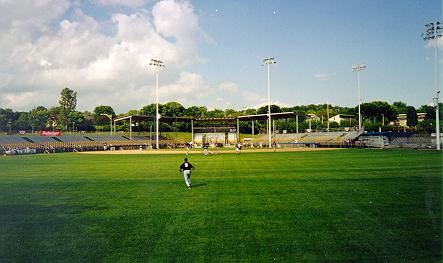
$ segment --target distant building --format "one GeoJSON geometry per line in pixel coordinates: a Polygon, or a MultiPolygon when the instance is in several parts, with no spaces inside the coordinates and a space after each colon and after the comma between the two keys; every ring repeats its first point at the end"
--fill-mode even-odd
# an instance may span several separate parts
{"type": "MultiPolygon", "coordinates": [[[[407,114],[400,114],[397,116],[397,120],[394,123],[395,126],[405,127],[409,127],[407,125],[407,114]]],[[[417,118],[419,123],[420,122],[424,121],[425,117],[426,117],[426,113],[417,113],[417,118]]]]}
{"type": "Polygon", "coordinates": [[[338,114],[334,116],[330,118],[329,117],[329,122],[336,122],[340,124],[341,124],[342,121],[348,121],[350,124],[351,122],[354,117],[354,115],[338,114]]]}
{"type": "Polygon", "coordinates": [[[315,114],[307,114],[307,119],[313,121],[320,121],[320,117],[315,114]]]}

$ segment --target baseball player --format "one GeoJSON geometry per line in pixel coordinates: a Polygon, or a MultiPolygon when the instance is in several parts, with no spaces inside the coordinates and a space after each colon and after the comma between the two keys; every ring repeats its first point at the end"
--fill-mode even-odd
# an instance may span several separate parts
{"type": "Polygon", "coordinates": [[[236,144],[236,153],[238,156],[241,152],[242,144],[239,142],[240,143],[236,144]]]}
{"type": "Polygon", "coordinates": [[[180,172],[183,172],[184,178],[187,188],[187,189],[191,189],[192,187],[191,178],[191,169],[194,170],[194,166],[190,163],[189,163],[187,158],[184,158],[184,162],[180,167],[180,172]]]}

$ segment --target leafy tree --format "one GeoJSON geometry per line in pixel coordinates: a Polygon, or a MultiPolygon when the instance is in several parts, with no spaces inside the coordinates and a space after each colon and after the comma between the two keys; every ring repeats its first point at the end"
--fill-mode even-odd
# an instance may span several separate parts
{"type": "Polygon", "coordinates": [[[111,106],[101,105],[96,107],[95,107],[93,112],[95,116],[100,116],[102,114],[107,114],[112,116],[116,116],[116,115],[112,107],[111,106]]]}
{"type": "Polygon", "coordinates": [[[426,105],[422,105],[417,111],[417,112],[426,113],[425,120],[435,120],[435,107],[433,106],[426,105]]]}
{"type": "Polygon", "coordinates": [[[241,112],[238,112],[236,110],[232,109],[225,109],[224,114],[225,117],[232,117],[239,116],[239,113],[241,114],[241,112]]]}
{"type": "Polygon", "coordinates": [[[60,122],[59,118],[61,115],[61,108],[59,107],[52,107],[48,109],[48,118],[46,123],[46,127],[51,128],[61,127],[60,126],[60,122]]]}
{"type": "MultiPolygon", "coordinates": [[[[260,107],[257,111],[258,114],[267,114],[268,112],[268,105],[263,105],[265,106],[260,107]]],[[[271,105],[271,113],[278,113],[282,112],[281,109],[278,105],[271,105]]]]}
{"type": "Polygon", "coordinates": [[[16,129],[21,130],[27,130],[31,129],[29,114],[28,112],[22,112],[20,113],[19,114],[19,118],[15,121],[14,125],[16,129]]]}
{"type": "Polygon", "coordinates": [[[392,121],[396,119],[397,115],[397,109],[393,107],[389,104],[387,102],[381,101],[372,101],[374,102],[370,102],[361,104],[361,112],[364,117],[373,120],[377,120],[378,122],[382,122],[383,117],[389,121],[392,121]]]}
{"type": "MultiPolygon", "coordinates": [[[[12,111],[12,109],[1,109],[0,107],[0,130],[5,130],[3,131],[9,130],[9,126],[13,124],[18,117],[17,114],[12,111]]],[[[11,127],[12,129],[12,126],[11,127]]]]}
{"type": "Polygon", "coordinates": [[[45,128],[49,117],[49,114],[48,109],[43,106],[39,106],[30,111],[30,123],[34,130],[41,130],[45,128]]]}
{"type": "Polygon", "coordinates": [[[77,131],[95,131],[95,123],[96,125],[94,114],[90,112],[87,111],[82,113],[78,112],[74,112],[72,116],[72,118],[76,120],[75,127],[77,131]]]}
{"type": "Polygon", "coordinates": [[[407,104],[403,102],[399,101],[393,103],[393,107],[395,107],[398,113],[399,114],[403,114],[407,113],[407,104]]]}
{"type": "Polygon", "coordinates": [[[176,102],[169,102],[163,105],[161,111],[163,116],[170,117],[179,117],[184,115],[185,111],[185,109],[180,103],[176,102]]]}
{"type": "Polygon", "coordinates": [[[110,122],[109,117],[105,116],[108,115],[112,116],[110,117],[115,117],[115,113],[112,107],[111,106],[101,105],[96,107],[95,107],[93,112],[96,124],[97,125],[103,125],[108,126],[107,130],[110,129],[109,126],[110,122]]]}
{"type": "Polygon", "coordinates": [[[77,97],[76,99],[77,94],[75,91],[68,89],[70,88],[65,87],[61,92],[61,96],[59,100],[60,110],[61,121],[65,128],[65,130],[67,130],[69,119],[69,114],[73,111],[75,110],[77,102],[77,97]]]}
{"type": "Polygon", "coordinates": [[[257,110],[255,109],[247,109],[242,113],[245,115],[255,115],[257,114],[257,110]]]}
{"type": "Polygon", "coordinates": [[[185,115],[189,117],[202,117],[207,115],[207,108],[203,106],[191,106],[185,110],[185,115]]]}
{"type": "Polygon", "coordinates": [[[129,110],[126,114],[127,116],[132,115],[137,115],[140,113],[136,110],[129,110]]]}
{"type": "Polygon", "coordinates": [[[406,111],[407,117],[407,126],[411,127],[415,127],[417,125],[418,121],[416,109],[412,106],[408,106],[407,109],[407,113],[406,111]]]}
{"type": "Polygon", "coordinates": [[[219,109],[215,109],[207,112],[207,117],[212,118],[220,118],[224,117],[224,111],[219,109]]]}
{"type": "MultiPolygon", "coordinates": [[[[150,116],[155,116],[156,114],[156,104],[154,103],[152,104],[151,104],[143,106],[141,110],[140,109],[140,113],[141,115],[150,116]]],[[[159,110],[161,113],[161,106],[159,103],[159,110]]]]}

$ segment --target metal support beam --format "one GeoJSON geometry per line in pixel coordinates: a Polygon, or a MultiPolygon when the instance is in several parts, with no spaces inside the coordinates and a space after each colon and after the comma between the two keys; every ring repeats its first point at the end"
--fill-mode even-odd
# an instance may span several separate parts
{"type": "Polygon", "coordinates": [[[132,140],[132,115],[130,118],[130,123],[129,128],[130,134],[129,138],[130,136],[130,140],[132,140]]]}
{"type": "Polygon", "coordinates": [[[237,142],[240,142],[239,127],[239,119],[237,119],[237,142]]]}

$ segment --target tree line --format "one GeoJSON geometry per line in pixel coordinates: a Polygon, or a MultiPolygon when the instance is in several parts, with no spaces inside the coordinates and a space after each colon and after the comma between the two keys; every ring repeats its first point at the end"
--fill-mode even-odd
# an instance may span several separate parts
{"type": "MultiPolygon", "coordinates": [[[[0,108],[0,132],[5,133],[13,133],[19,131],[35,132],[41,130],[82,131],[90,132],[95,131],[109,131],[110,127],[109,115],[113,118],[131,115],[142,115],[155,116],[156,110],[156,104],[145,105],[140,110],[131,110],[125,113],[116,114],[112,107],[107,105],[96,106],[92,112],[86,111],[82,112],[76,110],[77,100],[77,92],[65,87],[61,92],[58,106],[48,107],[38,106],[29,111],[21,112],[0,108]]],[[[408,128],[414,131],[430,133],[435,130],[435,107],[427,105],[416,108],[403,102],[396,102],[392,104],[382,101],[374,101],[361,104],[361,111],[365,130],[372,131],[378,131],[380,126],[384,131],[404,130],[389,123],[397,120],[398,114],[406,114],[408,128]],[[424,121],[418,122],[417,113],[427,113],[424,121]]],[[[288,107],[281,107],[277,105],[271,105],[271,113],[288,112],[295,112],[300,113],[298,127],[302,132],[310,127],[314,130],[325,130],[328,125],[327,118],[339,114],[351,115],[356,116],[349,121],[340,123],[329,122],[329,129],[358,126],[358,107],[344,107],[336,105],[316,104],[288,107]],[[307,114],[315,114],[318,119],[309,119],[307,114]]],[[[233,117],[245,115],[264,114],[268,113],[268,106],[263,106],[257,109],[252,108],[239,110],[231,109],[217,109],[209,110],[204,106],[191,106],[186,108],[176,101],[158,105],[161,116],[176,117],[199,117],[206,118],[233,117]]],[[[190,123],[161,123],[161,131],[174,131],[191,132],[190,123]]],[[[294,119],[276,120],[275,125],[277,130],[295,131],[297,125],[294,119]]],[[[153,130],[153,122],[135,123],[136,130],[146,131],[153,130]]],[[[254,133],[266,132],[266,121],[255,121],[254,126],[254,133]]],[[[240,132],[247,133],[252,133],[252,122],[240,122],[240,132]]],[[[117,130],[128,131],[129,123],[122,123],[117,126],[117,130]]]]}

